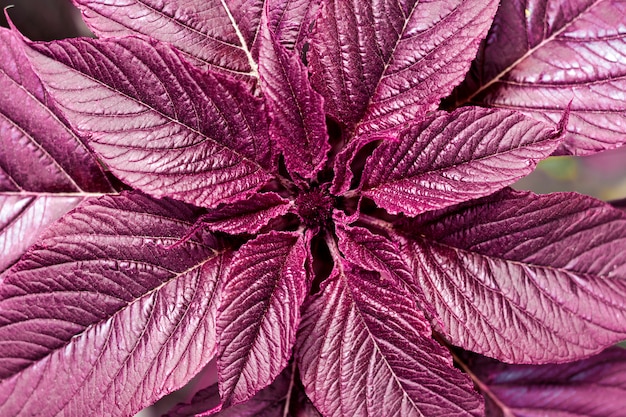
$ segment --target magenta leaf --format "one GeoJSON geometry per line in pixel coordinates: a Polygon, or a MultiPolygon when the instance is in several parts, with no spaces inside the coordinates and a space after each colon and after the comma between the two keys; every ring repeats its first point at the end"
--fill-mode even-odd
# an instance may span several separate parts
{"type": "Polygon", "coordinates": [[[452,113],[435,112],[400,133],[398,141],[385,141],[373,153],[364,170],[361,185],[363,195],[373,199],[379,206],[394,214],[402,212],[412,216],[490,194],[510,184],[531,172],[538,161],[550,155],[559,143],[560,130],[510,111],[475,108],[461,108],[452,113]]]}
{"type": "Polygon", "coordinates": [[[476,53],[481,38],[486,34],[499,2],[492,0],[449,1],[435,0],[426,2],[414,0],[371,2],[353,2],[326,0],[316,24],[316,29],[311,38],[311,49],[307,56],[311,65],[313,86],[324,96],[327,112],[349,127],[359,124],[356,134],[364,134],[393,128],[437,108],[441,98],[447,95],[462,79],[476,53]]]}
{"type": "Polygon", "coordinates": [[[412,235],[405,240],[403,252],[412,263],[413,273],[444,325],[444,332],[452,344],[508,362],[531,363],[564,362],[586,357],[626,338],[626,323],[620,319],[626,315],[626,264],[623,254],[623,246],[626,241],[626,214],[592,198],[570,193],[540,195],[507,191],[448,210],[426,215],[402,225],[401,230],[412,235]]]}
{"type": "Polygon", "coordinates": [[[43,44],[30,44],[29,56],[39,75],[72,124],[80,131],[90,136],[89,143],[118,177],[132,186],[156,197],[168,196],[201,206],[212,207],[218,203],[241,199],[255,191],[272,177],[274,158],[261,101],[253,97],[242,84],[218,75],[199,71],[192,67],[167,45],[139,38],[131,37],[105,41],[82,38],[43,44]]]}
{"type": "Polygon", "coordinates": [[[297,380],[292,366],[287,366],[275,380],[272,384],[260,391],[247,402],[223,409],[215,414],[214,412],[219,410],[219,396],[217,383],[197,393],[189,404],[180,404],[165,417],[202,417],[212,415],[216,417],[321,417],[320,413],[315,409],[306,396],[301,385],[297,380]]]}
{"type": "Polygon", "coordinates": [[[509,365],[485,358],[477,358],[469,362],[473,372],[479,379],[485,396],[488,417],[605,417],[622,415],[626,406],[626,350],[616,347],[607,350],[594,357],[581,361],[564,364],[534,365],[509,365]]]}
{"type": "Polygon", "coordinates": [[[262,89],[266,97],[271,116],[270,132],[274,140],[283,151],[286,166],[291,173],[307,179],[314,178],[326,161],[326,155],[330,148],[324,114],[322,97],[312,89],[308,79],[308,72],[297,54],[288,52],[271,34],[268,27],[261,30],[259,73],[260,72],[262,89]]]}
{"type": "Polygon", "coordinates": [[[3,273],[19,260],[28,248],[47,227],[76,206],[82,201],[83,197],[78,196],[74,197],[68,196],[61,197],[52,195],[42,196],[33,196],[7,195],[0,192],[0,252],[2,256],[0,260],[0,281],[3,273]]]}
{"type": "Polygon", "coordinates": [[[260,236],[242,246],[235,255],[228,273],[229,277],[224,287],[224,293],[216,329],[219,333],[218,370],[221,397],[225,406],[235,405],[251,398],[260,390],[270,384],[285,367],[291,356],[300,319],[300,306],[308,292],[305,264],[307,254],[304,236],[296,232],[273,232],[260,236]]]}
{"type": "Polygon", "coordinates": [[[366,416],[482,416],[482,402],[466,376],[455,370],[445,349],[430,337],[430,327],[409,293],[388,280],[381,280],[378,274],[361,269],[343,260],[335,269],[319,294],[306,306],[298,335],[297,358],[303,384],[314,405],[325,417],[366,416]]]}
{"type": "Polygon", "coordinates": [[[166,2],[154,0],[127,0],[119,1],[91,0],[73,0],[82,11],[83,16],[90,29],[100,37],[107,38],[142,34],[173,45],[185,54],[193,63],[229,74],[236,77],[253,79],[258,77],[256,61],[253,56],[253,44],[258,32],[260,16],[264,1],[258,0],[249,1],[237,0],[170,0],[166,2]]]}
{"type": "MultiPolygon", "coordinates": [[[[380,273],[383,280],[387,277],[392,277],[391,282],[411,291],[418,302],[419,309],[430,308],[430,304],[426,302],[421,289],[418,285],[409,266],[402,256],[399,248],[396,243],[382,235],[375,234],[363,227],[349,227],[339,220],[336,223],[336,231],[338,238],[338,246],[342,253],[349,254],[350,261],[363,269],[380,273]]],[[[428,311],[432,317],[435,313],[435,309],[428,311]]]]}
{"type": "Polygon", "coordinates": [[[202,224],[208,229],[212,231],[218,231],[231,234],[237,234],[246,233],[253,234],[258,232],[269,223],[272,219],[285,214],[291,209],[293,203],[280,197],[277,193],[260,193],[252,195],[249,199],[235,203],[225,205],[209,212],[201,217],[202,224]]]}
{"type": "Polygon", "coordinates": [[[607,0],[577,0],[573,2],[563,2],[503,0],[479,58],[474,64],[469,78],[459,92],[456,105],[468,102],[517,110],[540,120],[556,123],[569,105],[571,112],[567,138],[556,153],[582,155],[617,147],[626,142],[626,103],[623,98],[626,87],[626,52],[624,45],[626,34],[623,29],[623,23],[626,19],[626,6],[623,2],[607,0]]]}
{"type": "Polygon", "coordinates": [[[307,39],[311,27],[314,23],[320,8],[321,0],[267,0],[268,8],[268,27],[282,45],[289,50],[301,51],[307,39]]]}
{"type": "Polygon", "coordinates": [[[0,251],[3,255],[0,259],[0,274],[13,265],[46,227],[89,196],[99,195],[113,190],[103,171],[92,154],[65,122],[59,111],[53,105],[36,75],[32,71],[22,50],[21,42],[8,29],[0,28],[0,97],[0,251]]]}
{"type": "Polygon", "coordinates": [[[166,246],[176,241],[198,216],[184,203],[155,199],[135,193],[87,201],[47,230],[35,246],[4,276],[0,290],[0,384],[0,415],[15,416],[39,415],[42,408],[49,415],[132,415],[164,395],[182,386],[204,366],[215,353],[215,317],[217,312],[218,284],[228,253],[214,237],[204,235],[167,251],[166,246]]]}

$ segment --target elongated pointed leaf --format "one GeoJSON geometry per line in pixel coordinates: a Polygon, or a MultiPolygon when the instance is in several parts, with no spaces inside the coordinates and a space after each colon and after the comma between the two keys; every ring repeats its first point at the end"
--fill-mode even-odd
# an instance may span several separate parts
{"type": "Polygon", "coordinates": [[[267,0],[268,14],[268,26],[279,42],[288,50],[294,50],[300,54],[320,9],[321,0],[267,0]]]}
{"type": "Polygon", "coordinates": [[[307,56],[311,65],[313,86],[324,96],[327,112],[348,126],[354,126],[360,121],[357,133],[364,134],[392,128],[437,108],[441,98],[449,93],[463,78],[482,38],[486,34],[498,4],[495,0],[445,1],[441,0],[423,1],[412,0],[371,2],[326,0],[312,36],[310,52],[307,56]]]}
{"type": "Polygon", "coordinates": [[[217,383],[197,393],[189,404],[180,404],[165,417],[200,417],[212,415],[218,417],[321,417],[306,396],[291,366],[288,366],[269,386],[258,392],[255,396],[245,403],[226,408],[218,412],[220,400],[217,383]]]}
{"type": "Polygon", "coordinates": [[[170,0],[166,2],[154,0],[125,0],[112,2],[103,0],[73,0],[81,10],[85,21],[93,32],[102,37],[118,37],[137,34],[146,35],[158,40],[172,44],[196,64],[227,73],[238,78],[256,78],[256,62],[252,54],[264,1],[260,0],[247,1],[231,0],[170,0]]]}
{"type": "Polygon", "coordinates": [[[40,81],[31,69],[22,49],[21,41],[8,29],[0,28],[0,119],[0,191],[27,191],[55,193],[111,192],[112,188],[94,157],[81,140],[67,125],[59,112],[51,102],[40,81]]]}
{"type": "Polygon", "coordinates": [[[469,379],[453,368],[452,363],[445,350],[430,337],[429,326],[410,295],[400,286],[381,280],[378,274],[366,271],[344,261],[333,272],[322,291],[305,309],[298,335],[297,360],[305,390],[318,410],[326,417],[361,416],[388,416],[392,417],[431,416],[482,416],[482,401],[473,389],[469,379]]]}
{"type": "Polygon", "coordinates": [[[243,85],[214,74],[200,72],[182,59],[178,53],[166,45],[153,41],[130,37],[106,41],[81,38],[44,44],[31,44],[28,53],[31,61],[49,90],[72,124],[80,131],[90,135],[89,143],[119,178],[142,191],[157,197],[168,196],[201,206],[211,207],[223,202],[240,199],[253,192],[271,178],[274,160],[261,101],[249,94],[243,85]]]}
{"type": "Polygon", "coordinates": [[[398,141],[385,141],[374,152],[364,169],[361,186],[363,195],[371,198],[381,207],[393,214],[403,212],[409,215],[415,215],[493,193],[531,172],[538,161],[550,155],[559,143],[560,131],[514,112],[479,108],[462,108],[452,113],[436,112],[401,132],[398,141]]]}
{"type": "Polygon", "coordinates": [[[292,204],[289,200],[285,200],[275,193],[264,193],[262,194],[255,194],[249,199],[235,203],[226,205],[210,212],[201,217],[204,226],[213,231],[218,231],[231,234],[237,234],[246,233],[253,234],[258,232],[273,219],[288,212],[292,204]]]}
{"type": "Polygon", "coordinates": [[[612,348],[585,360],[566,364],[530,365],[509,365],[485,358],[477,358],[469,363],[473,371],[485,386],[485,395],[488,417],[564,417],[602,417],[622,415],[626,406],[626,350],[619,348],[612,348]],[[508,414],[504,414],[501,406],[497,405],[496,401],[505,406],[508,414]]]}
{"type": "Polygon", "coordinates": [[[220,276],[224,268],[225,256],[218,241],[206,234],[199,240],[189,240],[172,249],[165,248],[178,240],[193,223],[197,215],[185,204],[165,200],[157,201],[137,193],[88,201],[50,228],[39,241],[4,278],[0,290],[0,385],[0,415],[15,416],[78,415],[132,415],[162,396],[182,386],[206,365],[215,352],[215,322],[220,276]]]}
{"type": "Polygon", "coordinates": [[[432,306],[436,309],[451,343],[507,362],[528,363],[564,362],[586,357],[626,338],[626,261],[623,255],[623,246],[626,241],[626,214],[592,198],[570,193],[537,195],[508,191],[456,208],[424,216],[402,226],[402,231],[410,234],[403,252],[413,265],[413,271],[432,306]]]}
{"type": "Polygon", "coordinates": [[[262,88],[268,100],[268,105],[271,115],[270,133],[283,152],[286,166],[291,173],[295,173],[304,178],[314,178],[325,162],[329,148],[322,96],[312,89],[308,79],[308,72],[297,54],[287,51],[275,38],[266,26],[261,31],[260,64],[259,68],[262,88]]]}
{"type": "Polygon", "coordinates": [[[552,122],[558,121],[564,109],[570,107],[571,113],[566,140],[557,153],[583,155],[620,146],[626,142],[626,33],[623,29],[623,23],[626,19],[626,6],[623,2],[610,0],[579,0],[567,2],[504,0],[496,16],[479,60],[474,63],[470,76],[460,91],[457,104],[469,102],[521,111],[540,120],[552,122]]]}
{"type": "Polygon", "coordinates": [[[377,235],[362,227],[350,227],[337,220],[336,229],[339,249],[345,254],[349,254],[349,260],[364,269],[380,273],[382,277],[391,276],[393,283],[397,283],[413,293],[415,298],[419,303],[418,308],[431,308],[429,312],[432,317],[436,313],[425,300],[421,289],[418,285],[407,262],[402,258],[400,250],[396,243],[382,235],[377,235]]]}
{"type": "Polygon", "coordinates": [[[59,111],[53,106],[40,81],[30,68],[19,41],[8,29],[0,28],[0,116],[0,254],[0,274],[14,264],[45,228],[88,196],[114,191],[95,158],[80,139],[65,123],[59,111]]]}
{"type": "Polygon", "coordinates": [[[228,272],[229,276],[224,289],[224,297],[217,324],[219,335],[218,369],[221,397],[225,407],[246,401],[271,383],[285,367],[291,356],[300,317],[300,306],[307,293],[307,278],[305,270],[306,250],[303,236],[295,232],[271,232],[247,243],[239,249],[228,272]]]}

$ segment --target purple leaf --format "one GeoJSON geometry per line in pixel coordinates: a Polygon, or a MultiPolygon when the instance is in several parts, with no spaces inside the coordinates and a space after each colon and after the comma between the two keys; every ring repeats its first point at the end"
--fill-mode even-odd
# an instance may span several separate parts
{"type": "Polygon", "coordinates": [[[279,216],[286,214],[292,207],[293,203],[280,197],[277,193],[259,193],[246,200],[231,204],[226,205],[201,216],[202,224],[208,229],[212,231],[218,231],[231,234],[236,234],[247,233],[252,234],[257,233],[273,219],[279,216]]]}
{"type": "Polygon", "coordinates": [[[257,392],[271,383],[285,367],[291,355],[300,318],[300,307],[307,292],[307,278],[304,267],[307,254],[304,236],[296,232],[272,232],[261,236],[242,246],[235,255],[228,273],[229,277],[224,287],[224,296],[217,324],[217,330],[219,334],[218,371],[221,397],[225,406],[241,403],[253,397],[257,392]]]}
{"type": "Polygon", "coordinates": [[[39,241],[3,279],[0,290],[0,379],[0,416],[38,416],[43,409],[49,415],[132,415],[164,395],[181,387],[205,365],[215,353],[215,316],[217,311],[218,283],[228,254],[213,237],[205,235],[199,240],[189,240],[168,251],[166,246],[177,241],[198,215],[182,203],[165,200],[156,201],[140,194],[124,194],[87,201],[47,230],[39,241]]]}
{"type": "Polygon", "coordinates": [[[261,101],[248,93],[243,85],[218,75],[199,71],[190,65],[168,46],[154,41],[130,37],[106,41],[82,38],[42,44],[31,44],[28,54],[39,75],[72,124],[80,131],[90,136],[89,143],[119,178],[136,188],[157,197],[168,196],[201,206],[212,207],[218,203],[239,200],[252,193],[271,178],[274,160],[261,101]]]}
{"type": "Polygon", "coordinates": [[[291,50],[301,51],[306,41],[309,34],[310,28],[314,23],[320,8],[321,0],[268,0],[268,26],[277,39],[286,49],[291,50]]]}
{"type": "Polygon", "coordinates": [[[588,359],[567,364],[531,365],[509,365],[485,358],[478,358],[470,363],[472,370],[482,382],[489,417],[617,417],[623,415],[626,404],[626,350],[616,347],[607,350],[598,355],[588,359]]]}
{"type": "Polygon", "coordinates": [[[169,417],[202,417],[212,415],[216,417],[321,417],[307,398],[301,386],[298,382],[291,366],[289,366],[275,379],[272,384],[260,391],[247,402],[223,409],[215,415],[214,411],[219,410],[219,396],[217,383],[197,393],[189,404],[180,404],[166,416],[169,417]]]}
{"type": "Polygon", "coordinates": [[[435,112],[401,132],[397,141],[385,141],[373,153],[364,170],[361,184],[362,195],[371,198],[381,207],[394,214],[402,212],[412,216],[490,194],[510,184],[532,171],[538,161],[550,155],[559,143],[560,131],[514,112],[479,108],[461,108],[452,113],[435,112]]]}
{"type": "Polygon", "coordinates": [[[343,260],[335,269],[317,297],[306,306],[298,335],[297,358],[305,390],[318,410],[326,417],[363,416],[482,416],[482,402],[466,376],[455,370],[445,350],[430,337],[430,328],[411,296],[402,287],[380,279],[378,274],[360,269],[343,260]]]}
{"type": "Polygon", "coordinates": [[[95,158],[79,138],[67,125],[59,112],[52,104],[40,81],[32,71],[22,50],[21,42],[8,29],[0,28],[0,85],[0,251],[3,255],[0,259],[0,274],[13,265],[46,227],[87,197],[113,191],[110,184],[95,158]]]}
{"type": "Polygon", "coordinates": [[[291,173],[295,173],[304,178],[314,178],[326,161],[326,155],[330,148],[328,141],[322,97],[312,89],[308,79],[308,72],[298,55],[289,52],[276,40],[266,26],[261,31],[259,72],[261,77],[261,86],[266,97],[271,116],[270,132],[274,140],[283,151],[286,166],[291,173]]]}
{"type": "Polygon", "coordinates": [[[594,199],[572,193],[537,195],[506,190],[493,196],[444,211],[428,214],[401,226],[401,232],[410,234],[404,244],[403,252],[412,263],[414,274],[444,325],[444,332],[452,344],[508,362],[531,363],[564,362],[586,357],[626,338],[626,263],[622,252],[626,239],[626,214],[594,199]]]}
{"type": "Polygon", "coordinates": [[[79,196],[73,197],[69,196],[59,197],[52,195],[38,197],[34,196],[5,195],[0,192],[0,252],[2,256],[0,260],[0,281],[3,273],[19,260],[28,248],[47,227],[76,206],[84,199],[79,196]]]}
{"type": "Polygon", "coordinates": [[[330,191],[335,195],[341,195],[350,189],[354,176],[351,166],[361,149],[370,143],[381,139],[374,136],[367,136],[351,142],[338,153],[333,164],[334,175],[330,191]]]}
{"type": "Polygon", "coordinates": [[[447,95],[462,79],[476,53],[481,38],[486,34],[498,4],[495,0],[445,1],[441,0],[421,1],[414,0],[370,2],[354,2],[326,0],[311,38],[311,49],[307,56],[311,65],[313,86],[324,96],[327,112],[351,128],[360,123],[356,134],[364,134],[393,128],[437,108],[441,98],[447,95]]]}
{"type": "Polygon", "coordinates": [[[626,37],[623,24],[626,19],[626,3],[609,0],[578,0],[570,2],[503,0],[480,57],[474,64],[470,76],[457,96],[457,105],[468,102],[517,110],[541,120],[556,123],[569,105],[571,113],[566,140],[556,153],[582,155],[617,147],[626,142],[626,51],[624,44],[626,37]]]}
{"type": "Polygon", "coordinates": [[[239,78],[257,78],[257,64],[252,52],[257,34],[264,0],[170,0],[166,2],[154,0],[124,0],[120,1],[92,0],[73,0],[82,11],[85,21],[93,32],[101,37],[107,38],[138,34],[150,36],[154,39],[170,43],[184,53],[193,63],[226,73],[239,78]]]}
{"type": "MultiPolygon", "coordinates": [[[[417,284],[409,266],[402,256],[397,244],[384,236],[375,234],[367,229],[360,227],[350,227],[337,220],[336,225],[336,231],[338,238],[338,246],[341,252],[348,255],[351,262],[364,269],[380,273],[382,278],[391,277],[391,283],[400,285],[413,293],[420,309],[430,308],[430,304],[426,303],[422,290],[417,284]]],[[[429,312],[431,316],[435,315],[435,310],[431,308],[429,312]]],[[[429,332],[424,336],[431,336],[429,332]]]]}

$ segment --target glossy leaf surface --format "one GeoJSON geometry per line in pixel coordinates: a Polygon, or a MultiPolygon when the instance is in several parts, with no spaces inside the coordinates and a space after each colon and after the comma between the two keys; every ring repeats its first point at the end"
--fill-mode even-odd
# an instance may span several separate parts
{"type": "Polygon", "coordinates": [[[379,206],[394,214],[402,212],[412,216],[431,210],[442,208],[464,201],[484,196],[500,189],[531,172],[538,161],[550,155],[559,143],[559,132],[555,129],[514,112],[475,108],[463,108],[451,113],[441,112],[433,113],[400,133],[398,140],[383,142],[373,153],[364,170],[361,184],[362,195],[372,198],[379,206]]]}
{"type": "Polygon", "coordinates": [[[509,365],[485,358],[478,358],[470,362],[472,370],[485,386],[485,396],[487,408],[487,417],[611,417],[621,416],[626,405],[626,351],[621,348],[611,348],[594,357],[574,363],[541,365],[509,365]]]}
{"type": "Polygon", "coordinates": [[[30,68],[19,41],[9,30],[0,27],[0,86],[0,251],[3,255],[0,259],[0,274],[15,263],[46,227],[89,196],[113,191],[104,173],[94,157],[81,140],[66,123],[44,90],[42,84],[30,68]]]}
{"type": "Polygon", "coordinates": [[[626,239],[626,214],[592,198],[570,193],[539,195],[506,191],[453,209],[427,215],[403,225],[402,231],[413,235],[405,242],[404,254],[412,261],[414,274],[445,327],[444,332],[453,344],[508,362],[529,363],[564,362],[594,354],[626,337],[626,283],[623,279],[626,269],[622,248],[626,239]]]}
{"type": "Polygon", "coordinates": [[[31,61],[54,98],[77,130],[90,136],[89,144],[124,182],[156,197],[168,196],[205,207],[211,207],[223,202],[240,199],[253,192],[271,178],[274,159],[260,100],[253,97],[242,84],[214,74],[204,73],[191,66],[167,45],[152,41],[132,37],[106,41],[81,38],[45,44],[31,44],[28,52],[31,61]]]}
{"type": "Polygon", "coordinates": [[[305,268],[306,252],[303,236],[296,233],[282,232],[273,232],[261,236],[247,243],[238,250],[228,272],[229,278],[224,287],[224,297],[217,325],[219,335],[218,372],[222,400],[226,407],[246,401],[271,383],[285,367],[291,355],[300,319],[300,307],[307,293],[305,268]]]}
{"type": "Polygon", "coordinates": [[[451,359],[447,356],[445,350],[430,337],[430,328],[422,314],[418,312],[410,294],[391,282],[381,280],[378,274],[363,270],[344,261],[342,265],[336,267],[321,292],[305,309],[298,337],[297,358],[303,384],[314,405],[325,417],[356,416],[481,416],[482,402],[472,387],[469,379],[453,368],[451,359]]]}
{"type": "Polygon", "coordinates": [[[579,0],[568,2],[549,0],[503,0],[479,58],[474,64],[468,80],[459,92],[458,103],[466,102],[517,110],[541,120],[556,123],[569,104],[571,113],[566,140],[557,153],[566,154],[585,155],[605,149],[611,149],[625,143],[626,128],[626,6],[622,1],[608,0],[579,0]]]}
{"type": "Polygon", "coordinates": [[[440,99],[451,92],[454,86],[462,80],[476,52],[481,38],[486,34],[498,4],[492,0],[448,1],[386,0],[371,2],[325,0],[312,37],[309,58],[313,86],[324,96],[327,112],[347,126],[352,128],[359,123],[357,134],[365,134],[393,128],[437,108],[440,99]]]}
{"type": "Polygon", "coordinates": [[[199,240],[189,240],[172,250],[164,246],[175,242],[193,222],[195,214],[187,205],[171,201],[156,201],[140,194],[125,194],[87,202],[50,228],[39,241],[4,278],[0,290],[0,386],[0,414],[15,416],[70,415],[132,415],[162,396],[182,386],[210,360],[215,351],[215,316],[217,311],[218,283],[225,259],[219,242],[206,234],[199,240]]]}
{"type": "Polygon", "coordinates": [[[92,31],[100,37],[107,38],[134,35],[146,35],[158,40],[172,44],[181,51],[194,63],[241,78],[256,78],[256,62],[252,54],[255,39],[258,32],[260,12],[263,6],[264,1],[222,0],[175,0],[166,2],[155,0],[125,0],[119,1],[91,0],[73,0],[82,11],[84,19],[92,31]]]}
{"type": "Polygon", "coordinates": [[[304,178],[314,178],[326,161],[326,155],[330,147],[328,143],[322,96],[312,89],[308,79],[308,71],[301,61],[299,55],[287,51],[276,39],[269,28],[261,30],[259,71],[261,78],[261,83],[271,114],[270,132],[274,141],[283,151],[286,166],[290,172],[304,178]]]}

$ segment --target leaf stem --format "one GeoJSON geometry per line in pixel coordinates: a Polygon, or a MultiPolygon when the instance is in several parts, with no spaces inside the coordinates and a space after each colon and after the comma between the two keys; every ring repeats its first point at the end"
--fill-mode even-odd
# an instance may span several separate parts
{"type": "Polygon", "coordinates": [[[296,363],[294,359],[292,362],[291,368],[291,373],[289,385],[288,390],[286,396],[286,400],[284,408],[282,417],[287,417],[289,414],[290,402],[292,394],[295,381],[296,367],[296,363]]]}

